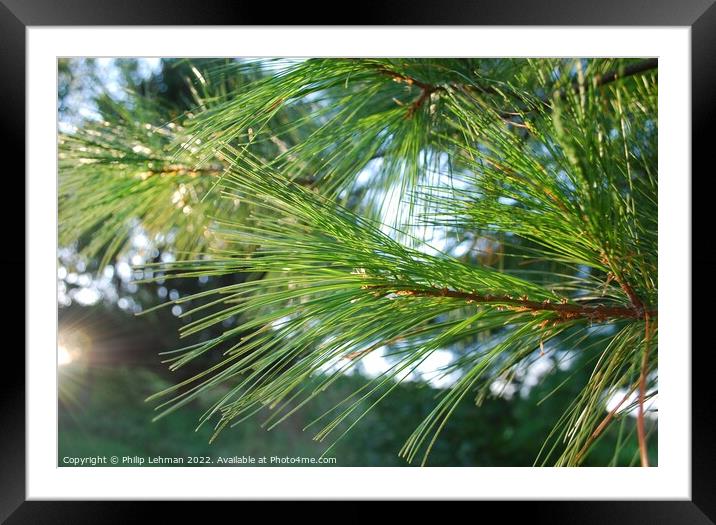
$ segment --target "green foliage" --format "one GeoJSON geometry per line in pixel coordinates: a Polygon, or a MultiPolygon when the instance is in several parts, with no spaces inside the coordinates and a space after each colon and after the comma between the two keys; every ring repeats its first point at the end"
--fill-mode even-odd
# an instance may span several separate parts
{"type": "MultiPolygon", "coordinates": [[[[265,426],[273,428],[325,392],[373,352],[385,352],[392,365],[308,424],[319,441],[332,437],[326,453],[437,351],[451,350],[456,358],[437,372],[454,379],[400,450],[403,457],[425,463],[447,421],[465,398],[480,404],[546,352],[586,355],[592,368],[536,460],[559,465],[581,465],[604,426],[656,395],[657,345],[657,83],[656,70],[627,59],[314,59],[302,61],[229,62],[195,75],[203,92],[194,91],[198,107],[179,125],[162,126],[139,105],[117,111],[115,122],[88,124],[61,140],[61,215],[66,243],[79,232],[89,236],[88,253],[118,254],[136,220],[155,235],[173,229],[177,249],[196,253],[176,262],[148,265],[164,278],[246,275],[241,281],[177,299],[170,304],[202,303],[183,313],[193,319],[180,330],[184,337],[217,327],[221,334],[171,353],[166,359],[175,370],[215,352],[223,357],[202,372],[149,398],[162,398],[160,417],[213,391],[217,397],[201,417],[201,423],[214,422],[214,433],[270,408],[265,426]],[[619,413],[605,411],[606,401],[624,391],[640,395],[619,413]],[[453,250],[470,239],[479,252],[458,259],[453,250]],[[445,234],[445,247],[431,247],[426,232],[445,234]],[[399,206],[390,198],[397,193],[403,197],[399,206]]],[[[637,418],[640,448],[646,454],[642,415],[637,418]]],[[[617,442],[615,458],[626,442],[617,442]]]]}
{"type": "MultiPolygon", "coordinates": [[[[169,247],[179,258],[208,249],[211,234],[208,228],[212,216],[230,215],[234,217],[245,215],[246,210],[231,203],[205,202],[203,198],[220,180],[226,166],[218,159],[199,165],[201,141],[188,132],[184,124],[191,121],[194,115],[182,107],[189,104],[206,108],[211,106],[210,99],[251,81],[256,74],[250,70],[231,78],[219,77],[210,88],[197,66],[181,62],[170,62],[170,68],[187,67],[191,78],[182,76],[188,91],[172,103],[158,104],[155,97],[142,95],[140,91],[151,93],[159,88],[141,84],[126,93],[127,99],[117,99],[103,92],[96,96],[97,116],[84,121],[78,128],[61,133],[59,140],[59,230],[60,244],[67,246],[77,242],[80,254],[88,258],[100,258],[100,269],[111,262],[114,257],[128,249],[132,232],[139,226],[159,245],[169,247]]],[[[132,77],[134,69],[125,64],[124,75],[132,77]]],[[[204,65],[216,68],[222,61],[212,60],[204,65]]]]}
{"type": "MultiPolygon", "coordinates": [[[[211,444],[207,443],[212,431],[204,427],[195,432],[196,420],[211,403],[210,398],[201,398],[170,417],[152,423],[152,409],[142,399],[152,392],[167,387],[169,378],[137,366],[110,366],[95,370],[92,378],[82,377],[88,373],[64,368],[60,374],[72,374],[78,385],[79,404],[76,408],[60,401],[58,467],[64,457],[112,456],[145,457],[203,457],[264,456],[319,457],[325,446],[312,440],[310,435],[301,428],[365,383],[361,376],[344,376],[328,391],[283,424],[281,432],[267,431],[259,426],[264,414],[258,414],[211,444]]],[[[477,411],[469,402],[462,403],[455,412],[441,439],[436,443],[429,460],[430,466],[522,466],[531,464],[553,421],[540,415],[552,408],[543,404],[539,407],[540,417],[535,417],[536,402],[566,377],[569,372],[561,372],[547,378],[526,397],[508,400],[502,398],[490,399],[477,411]]],[[[335,466],[344,467],[359,466],[404,467],[409,465],[396,454],[418,416],[429,412],[439,391],[419,382],[406,382],[396,388],[393,394],[368,414],[363,424],[353,429],[349,440],[342,440],[329,454],[337,459],[335,466]]],[[[609,464],[620,433],[615,425],[596,446],[585,464],[592,466],[609,464]]],[[[638,455],[635,444],[631,442],[616,459],[615,465],[628,466],[638,455]]],[[[559,410],[564,400],[553,397],[549,401],[559,410]]],[[[568,387],[558,393],[568,398],[571,393],[568,387]]]]}

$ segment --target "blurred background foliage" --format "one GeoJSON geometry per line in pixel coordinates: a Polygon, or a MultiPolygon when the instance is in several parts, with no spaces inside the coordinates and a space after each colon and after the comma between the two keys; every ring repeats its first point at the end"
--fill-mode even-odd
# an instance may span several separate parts
{"type": "MultiPolygon", "coordinates": [[[[214,401],[202,396],[168,416],[153,422],[155,407],[144,399],[221,361],[221,356],[209,353],[174,372],[169,371],[160,353],[216,337],[231,321],[179,340],[179,328],[192,320],[192,301],[134,316],[169,300],[237,283],[252,276],[214,275],[197,279],[170,279],[141,265],[181,260],[211,242],[205,222],[224,213],[238,220],[247,209],[228,202],[210,211],[200,197],[212,189],[225,167],[205,146],[222,133],[233,141],[241,129],[241,144],[276,167],[290,166],[298,183],[336,197],[348,207],[377,217],[391,198],[393,181],[361,177],[378,158],[390,163],[390,142],[331,142],[322,130],[328,123],[363,126],[369,136],[380,133],[373,115],[395,120],[394,134],[406,128],[406,104],[415,97],[415,87],[398,82],[373,88],[366,96],[399,101],[389,106],[348,107],[339,115],[324,107],[319,96],[301,97],[275,115],[272,100],[255,100],[255,106],[237,110],[244,122],[226,122],[221,129],[203,127],[192,111],[210,117],[214,107],[226,108],[235,93],[256,82],[272,82],[278,73],[269,68],[222,59],[77,59],[58,60],[58,112],[61,172],[58,295],[60,333],[59,456],[115,455],[212,456],[318,456],[327,448],[303,428],[370,380],[371,370],[359,363],[356,373],[341,378],[334,387],[270,432],[261,428],[262,413],[226,431],[210,445],[211,427],[195,430],[200,416],[214,401]],[[331,153],[302,166],[302,147],[331,153]],[[150,177],[162,177],[162,183],[144,184],[150,177]],[[127,172],[134,174],[131,178],[115,176],[127,172]]],[[[591,352],[544,355],[478,408],[469,398],[460,403],[432,451],[428,466],[531,466],[552,429],[586,383],[604,342],[595,330],[591,352]]],[[[329,452],[340,466],[409,466],[396,453],[445,390],[436,382],[418,378],[402,383],[329,452]]],[[[464,236],[449,231],[443,235],[444,250],[465,261],[518,272],[564,271],[552,263],[537,262],[526,271],[517,259],[503,258],[501,246],[508,241],[514,254],[532,254],[535,247],[525,240],[464,236]]],[[[633,418],[623,413],[598,439],[583,465],[635,466],[639,459],[633,418]]],[[[423,142],[412,145],[393,139],[401,148],[396,157],[414,159],[401,168],[413,176],[428,176],[440,158],[425,163],[418,158],[423,142]]],[[[328,98],[344,76],[323,76],[320,69],[311,72],[328,98]]],[[[494,60],[486,76],[510,77],[510,64],[494,60]]],[[[657,445],[655,425],[650,425],[649,456],[656,465],[657,445]]],[[[462,341],[452,350],[466,353],[470,343],[462,341]]],[[[404,70],[407,79],[421,70],[404,70]]],[[[421,125],[418,116],[407,127],[421,125]]]]}
{"type": "MultiPolygon", "coordinates": [[[[82,358],[61,367],[59,458],[97,455],[186,457],[191,456],[270,456],[319,457],[327,446],[314,440],[310,432],[301,430],[306,424],[329,410],[351,392],[364,385],[367,379],[358,375],[347,376],[314,402],[271,431],[261,429],[262,413],[227,431],[209,445],[212,428],[205,426],[195,432],[198,419],[211,403],[209,398],[201,398],[166,417],[152,422],[155,413],[145,397],[171,385],[176,379],[156,357],[157,349],[173,349],[181,344],[171,340],[177,320],[144,321],[110,307],[97,305],[88,307],[74,306],[61,309],[61,330],[67,333],[91,329],[97,338],[84,346],[82,358]]],[[[461,403],[431,453],[428,466],[531,466],[553,426],[589,374],[589,369],[582,368],[577,378],[570,369],[548,375],[538,384],[511,398],[497,397],[488,399],[478,409],[468,400],[461,403]],[[568,378],[572,378],[546,400],[542,400],[568,378]]],[[[397,453],[417,421],[431,411],[440,390],[422,382],[405,382],[374,409],[328,455],[337,459],[335,466],[410,466],[397,453]]],[[[638,465],[638,450],[629,418],[624,418],[626,425],[615,425],[600,439],[585,462],[585,466],[638,465]],[[613,452],[618,440],[625,441],[618,454],[613,452]]]]}

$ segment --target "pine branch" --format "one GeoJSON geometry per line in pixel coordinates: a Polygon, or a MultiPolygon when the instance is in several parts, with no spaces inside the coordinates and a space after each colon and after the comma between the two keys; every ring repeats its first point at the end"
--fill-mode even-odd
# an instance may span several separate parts
{"type": "MultiPolygon", "coordinates": [[[[105,125],[88,126],[61,144],[61,227],[63,241],[91,232],[90,254],[108,245],[116,253],[135,220],[153,232],[175,227],[181,243],[202,256],[148,267],[164,271],[163,279],[257,273],[264,278],[201,292],[166,304],[197,304],[181,314],[193,318],[181,331],[182,337],[213,330],[216,336],[172,354],[170,368],[176,369],[215,351],[221,361],[159,395],[173,396],[158,407],[167,413],[222,385],[226,387],[201,422],[218,416],[217,431],[267,406],[273,409],[266,424],[276,425],[312,399],[365,356],[385,346],[394,354],[394,366],[337,405],[332,418],[315,436],[320,440],[354,425],[405,378],[438,349],[465,349],[448,370],[460,375],[400,451],[409,462],[422,452],[424,461],[449,417],[467,395],[483,400],[495,380],[509,378],[555,337],[555,344],[594,356],[594,370],[549,437],[559,465],[579,465],[627,398],[604,417],[604,397],[638,383],[637,437],[643,465],[648,462],[644,412],[650,370],[655,368],[657,302],[656,145],[657,75],[630,82],[615,81],[655,69],[656,60],[591,59],[577,63],[579,80],[574,81],[574,62],[558,59],[523,60],[419,59],[313,59],[287,65],[270,61],[226,65],[216,75],[252,79],[222,95],[196,94],[201,107],[179,128],[155,130],[143,118],[126,115],[105,125]],[[476,252],[483,240],[496,258],[452,257],[450,249],[471,235],[476,252]],[[447,240],[444,251],[433,250],[418,233],[421,227],[442,233],[447,240]],[[589,328],[594,322],[614,326],[616,333],[595,334],[589,328]],[[390,195],[403,195],[405,202],[391,203],[390,195]]],[[[213,83],[211,72],[201,82],[213,83]]]]}
{"type": "Polygon", "coordinates": [[[646,312],[641,308],[632,308],[608,306],[588,306],[568,303],[566,299],[560,303],[552,303],[549,299],[541,302],[531,301],[526,298],[517,299],[508,295],[500,296],[479,294],[474,292],[466,292],[447,289],[412,289],[398,288],[388,285],[365,285],[369,289],[387,289],[387,293],[394,293],[398,295],[422,297],[446,297],[462,299],[469,303],[506,305],[507,309],[517,312],[554,312],[559,321],[566,321],[584,319],[596,322],[605,322],[616,319],[645,319],[649,316],[653,317],[657,316],[657,311],[653,310],[646,312]]]}
{"type": "Polygon", "coordinates": [[[651,58],[649,59],[645,59],[614,70],[604,75],[596,75],[594,78],[594,84],[598,86],[602,86],[614,81],[649,71],[654,70],[658,68],[658,58],[651,58]]]}
{"type": "MultiPolygon", "coordinates": [[[[460,83],[452,82],[447,85],[439,85],[423,82],[414,77],[391,70],[383,66],[379,66],[375,69],[380,73],[388,76],[398,83],[404,83],[408,85],[414,85],[420,88],[420,94],[410,105],[405,117],[410,119],[432,93],[446,90],[448,86],[453,89],[477,91],[482,94],[505,95],[492,87],[484,87],[476,83],[460,83]]],[[[603,75],[596,74],[591,80],[591,86],[601,87],[615,81],[652,70],[658,69],[658,58],[646,59],[613,70],[603,75]]],[[[498,112],[506,124],[530,129],[523,124],[507,118],[523,114],[525,110],[518,112],[505,110],[498,112]]],[[[557,90],[549,97],[542,98],[541,102],[545,108],[550,108],[553,97],[562,98],[567,95],[567,91],[557,90]]],[[[582,86],[579,81],[574,81],[571,90],[578,94],[582,86]]],[[[527,113],[535,109],[526,109],[527,113]]]]}

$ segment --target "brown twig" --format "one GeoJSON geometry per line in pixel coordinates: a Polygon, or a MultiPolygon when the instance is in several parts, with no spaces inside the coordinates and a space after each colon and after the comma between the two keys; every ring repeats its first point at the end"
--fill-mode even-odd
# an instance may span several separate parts
{"type": "MultiPolygon", "coordinates": [[[[601,87],[615,81],[654,69],[658,69],[658,58],[645,59],[611,71],[603,75],[595,75],[592,79],[592,83],[594,87],[601,87]]],[[[569,92],[569,90],[558,90],[552,95],[561,98],[565,97],[569,92]]],[[[571,86],[571,91],[579,93],[580,89],[580,85],[579,81],[574,81],[571,86]]],[[[547,99],[543,99],[544,102],[548,102],[547,99]]]]}
{"type": "Polygon", "coordinates": [[[602,255],[602,261],[611,271],[610,276],[617,282],[629,299],[635,310],[644,312],[645,308],[643,302],[636,293],[631,285],[627,282],[616,268],[607,254],[603,250],[602,255]]]}
{"type": "MultiPolygon", "coordinates": [[[[549,300],[541,301],[530,300],[525,297],[517,298],[507,295],[493,295],[451,290],[447,288],[440,289],[436,288],[408,289],[385,285],[365,285],[366,289],[384,289],[386,294],[393,293],[397,295],[408,296],[449,297],[465,300],[469,303],[494,304],[500,305],[517,312],[542,312],[547,311],[556,313],[559,321],[566,321],[580,319],[587,319],[597,322],[602,322],[613,318],[626,319],[639,319],[646,315],[644,311],[640,312],[631,307],[609,306],[603,305],[591,306],[565,302],[554,303],[549,300]]],[[[657,315],[656,310],[648,313],[653,316],[657,315]]]]}
{"type": "Polygon", "coordinates": [[[600,423],[590,436],[576,456],[576,462],[579,463],[581,459],[595,440],[599,437],[603,431],[611,422],[621,406],[632,394],[637,389],[638,383],[629,391],[626,394],[612,410],[607,415],[600,423]]]}
{"type": "Polygon", "coordinates": [[[424,103],[432,94],[440,89],[438,86],[429,86],[425,87],[421,87],[421,92],[417,99],[411,103],[406,114],[406,118],[408,119],[412,118],[415,113],[424,103]]]}
{"type": "Polygon", "coordinates": [[[645,312],[644,316],[645,328],[645,348],[642,357],[641,372],[639,380],[639,392],[637,422],[637,433],[641,463],[642,467],[647,467],[649,466],[644,417],[644,405],[646,393],[648,368],[648,361],[650,346],[650,316],[649,312],[645,312]]]}
{"type": "Polygon", "coordinates": [[[187,174],[196,176],[202,173],[211,174],[217,174],[223,172],[225,168],[223,167],[213,166],[201,168],[194,168],[180,164],[168,164],[157,170],[152,169],[148,170],[151,174],[158,175],[187,174]]]}
{"type": "MultiPolygon", "coordinates": [[[[164,176],[188,175],[194,177],[202,175],[216,176],[226,172],[226,167],[213,166],[202,168],[192,168],[185,165],[175,164],[167,165],[159,169],[150,169],[139,174],[144,181],[147,177],[159,175],[164,176]]],[[[296,178],[291,180],[296,184],[303,186],[313,186],[318,179],[312,178],[296,178]]]]}
{"type": "Polygon", "coordinates": [[[595,77],[595,83],[597,86],[601,86],[619,79],[638,74],[650,70],[658,68],[658,58],[651,58],[636,62],[624,67],[610,72],[604,75],[595,77]]]}
{"type": "Polygon", "coordinates": [[[389,69],[383,66],[380,66],[375,69],[381,74],[386,75],[390,77],[395,81],[399,83],[404,83],[410,85],[415,85],[422,89],[434,89],[438,87],[434,85],[423,82],[413,77],[399,73],[395,71],[389,69]]]}
{"type": "Polygon", "coordinates": [[[413,77],[396,72],[380,65],[376,70],[380,73],[391,77],[395,82],[404,83],[410,86],[414,85],[420,89],[420,94],[410,105],[406,113],[406,118],[410,119],[415,113],[433,93],[445,89],[441,86],[423,82],[413,77]]]}
{"type": "MultiPolygon", "coordinates": [[[[378,73],[391,77],[395,82],[418,86],[421,91],[420,95],[411,103],[405,117],[410,119],[429,97],[432,93],[446,89],[446,86],[427,83],[410,76],[392,70],[381,65],[375,68],[378,73]]],[[[601,75],[593,76],[592,83],[596,88],[624,78],[658,68],[658,59],[652,58],[639,61],[601,75]]],[[[501,94],[492,88],[474,84],[461,84],[452,82],[448,86],[458,90],[472,90],[487,94],[501,94]]],[[[511,116],[519,116],[524,113],[533,111],[534,108],[516,112],[503,111],[498,113],[507,124],[530,130],[528,126],[510,119],[511,116]]],[[[565,97],[569,90],[558,90],[552,95],[560,98],[565,97]]],[[[549,109],[551,98],[547,97],[539,100],[538,102],[549,109]]],[[[575,81],[570,88],[574,91],[579,91],[581,85],[575,81]]]]}
{"type": "Polygon", "coordinates": [[[651,332],[650,320],[654,315],[653,311],[646,310],[643,302],[639,297],[631,286],[615,268],[610,259],[604,252],[603,259],[605,263],[611,270],[610,274],[613,278],[620,286],[629,299],[633,306],[634,311],[639,312],[639,318],[643,319],[645,324],[645,348],[642,356],[641,371],[639,381],[639,391],[637,421],[637,436],[638,440],[641,464],[644,468],[649,466],[644,417],[644,405],[646,394],[648,367],[648,361],[650,349],[650,330],[651,332]]]}

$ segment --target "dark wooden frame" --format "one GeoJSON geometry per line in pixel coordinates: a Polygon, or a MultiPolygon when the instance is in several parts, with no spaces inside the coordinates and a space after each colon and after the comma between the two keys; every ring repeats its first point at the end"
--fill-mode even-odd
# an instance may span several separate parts
{"type": "MultiPolygon", "coordinates": [[[[599,0],[501,0],[495,3],[482,0],[396,1],[383,5],[349,4],[336,11],[336,2],[272,3],[210,0],[194,3],[183,0],[0,0],[0,119],[6,194],[25,195],[24,174],[25,122],[25,87],[26,26],[103,25],[281,25],[285,24],[414,25],[691,26],[692,52],[692,207],[692,226],[692,240],[700,240],[698,253],[682,254],[698,279],[698,293],[692,294],[692,326],[702,329],[713,315],[709,305],[716,292],[710,272],[716,269],[716,250],[713,246],[709,208],[712,192],[705,186],[715,178],[711,152],[715,144],[716,90],[716,7],[713,0],[599,0]],[[17,165],[13,171],[8,166],[13,160],[17,165]]],[[[692,497],[690,501],[583,501],[479,502],[481,512],[497,512],[509,522],[538,523],[716,523],[716,438],[709,377],[714,371],[708,364],[714,343],[705,342],[692,348],[692,497]]],[[[25,360],[17,345],[6,342],[3,357],[2,394],[2,424],[0,431],[0,518],[10,523],[125,523],[135,515],[142,516],[148,505],[134,502],[27,502],[25,494],[25,360]]],[[[25,266],[25,230],[13,226],[25,215],[5,206],[6,244],[0,259],[6,297],[16,305],[24,288],[15,277],[25,266]],[[10,281],[17,282],[17,295],[12,294],[10,281]]],[[[186,503],[161,503],[164,521],[189,516],[186,503]]],[[[225,511],[228,504],[213,502],[212,518],[225,511]]],[[[335,516],[354,518],[357,514],[344,512],[335,516]]],[[[243,513],[259,510],[242,507],[243,513]]],[[[8,339],[14,329],[3,331],[8,339]]],[[[684,174],[684,183],[689,184],[688,174],[684,174]]]]}

